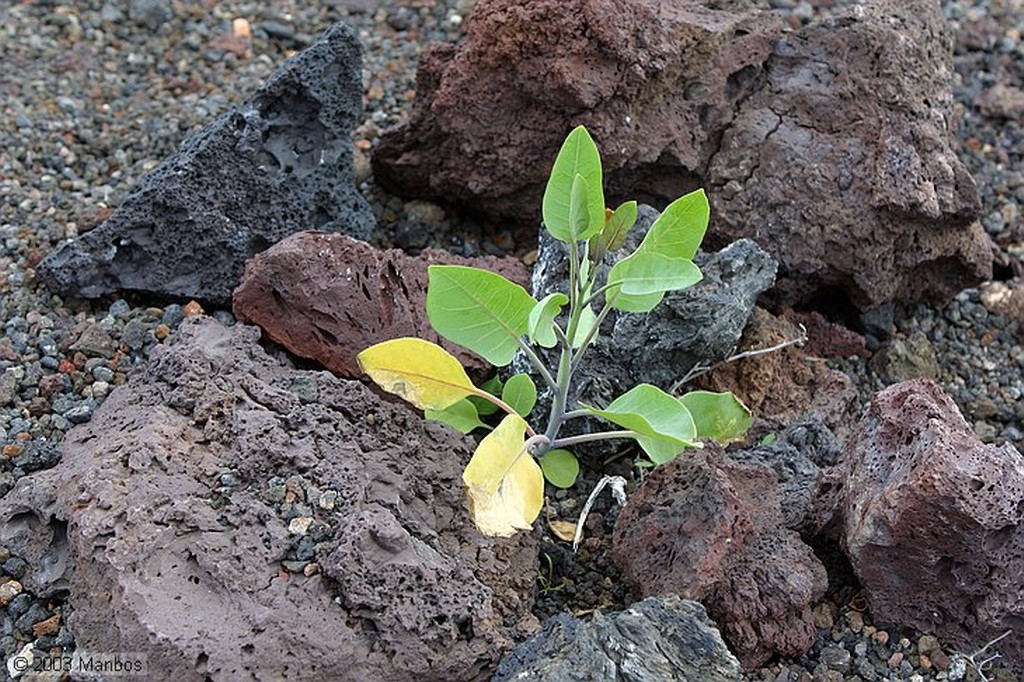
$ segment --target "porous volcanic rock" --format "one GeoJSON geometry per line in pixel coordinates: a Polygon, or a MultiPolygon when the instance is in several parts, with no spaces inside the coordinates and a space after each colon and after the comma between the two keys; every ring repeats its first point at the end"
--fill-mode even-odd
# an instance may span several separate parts
{"type": "Polygon", "coordinates": [[[301,357],[314,359],[339,375],[355,378],[362,375],[355,356],[371,344],[399,337],[414,336],[441,344],[467,367],[480,369],[490,367],[482,358],[437,336],[426,315],[427,267],[432,264],[467,265],[494,271],[523,286],[528,286],[529,272],[519,259],[487,257],[468,259],[428,248],[415,258],[397,249],[379,250],[367,243],[344,235],[304,231],[287,238],[248,261],[242,281],[233,296],[233,313],[240,319],[260,326],[270,338],[301,357]]]}
{"type": "MultiPolygon", "coordinates": [[[[739,397],[755,416],[759,431],[782,429],[812,411],[821,415],[825,424],[842,437],[851,430],[859,410],[858,394],[853,382],[844,372],[830,368],[824,360],[811,356],[801,347],[793,345],[778,350],[754,355],[722,365],[694,381],[694,388],[716,391],[730,391],[739,397]]],[[[737,353],[766,349],[800,338],[801,331],[798,326],[761,308],[755,308],[736,348],[737,353]]]]}
{"type": "Polygon", "coordinates": [[[867,590],[872,615],[877,623],[898,624],[933,634],[962,651],[974,651],[1008,630],[1012,633],[993,647],[1018,675],[1024,673],[1024,634],[1018,626],[1024,616],[1024,576],[1019,569],[1024,559],[1024,456],[1011,445],[983,445],[948,395],[932,380],[918,379],[894,385],[874,395],[838,466],[824,473],[818,500],[825,505],[822,523],[834,527],[858,577],[867,590]]]}
{"type": "Polygon", "coordinates": [[[710,442],[703,451],[687,451],[668,464],[655,469],[621,512],[615,524],[612,554],[624,577],[646,596],[675,594],[702,602],[746,670],[756,668],[774,655],[799,656],[807,652],[816,638],[810,607],[824,594],[827,583],[825,568],[794,531],[785,528],[775,472],[761,465],[735,463],[716,445],[710,442]]]}
{"type": "Polygon", "coordinates": [[[712,238],[727,241],[742,236],[753,237],[779,260],[783,274],[775,296],[790,302],[807,303],[833,290],[863,310],[890,301],[940,300],[991,276],[991,254],[977,217],[981,210],[976,186],[950,144],[952,110],[950,37],[938,3],[931,0],[883,0],[853,7],[778,40],[768,64],[766,86],[742,103],[709,168],[708,177],[718,223],[712,238]]]}
{"type": "Polygon", "coordinates": [[[342,23],[330,28],[315,44],[285,62],[253,95],[185,139],[178,151],[145,176],[105,223],[51,252],[38,266],[39,277],[53,290],[65,296],[92,298],[119,291],[138,291],[226,304],[238,283],[246,260],[289,234],[306,228],[345,233],[366,239],[373,227],[373,215],[354,185],[351,133],[362,114],[362,48],[353,30],[342,23]]]}
{"type": "Polygon", "coordinates": [[[375,180],[402,196],[447,197],[499,218],[531,223],[540,218],[540,200],[549,169],[565,134],[576,124],[585,124],[600,145],[609,193],[632,199],[637,188],[651,196],[672,199],[699,185],[703,172],[738,104],[763,82],[762,66],[783,23],[757,0],[738,0],[716,10],[696,1],[624,0],[479,0],[467,24],[467,39],[458,46],[430,43],[422,53],[417,74],[417,99],[409,123],[385,133],[373,157],[375,180]]]}
{"type": "Polygon", "coordinates": [[[149,679],[183,680],[290,679],[485,680],[515,641],[538,627],[530,611],[537,567],[536,541],[528,532],[496,542],[478,534],[465,511],[460,474],[473,443],[438,425],[427,423],[401,404],[384,402],[359,382],[285,367],[258,346],[259,329],[244,324],[226,327],[207,317],[187,319],[171,344],[154,349],[150,365],[113,392],[88,423],[71,430],[60,446],[63,458],[56,468],[23,477],[0,503],[0,542],[30,562],[23,583],[40,596],[67,589],[74,609],[67,622],[80,650],[136,652],[147,655],[149,679]]]}
{"type": "Polygon", "coordinates": [[[741,237],[751,237],[781,263],[776,302],[804,307],[839,303],[866,311],[890,301],[940,300],[991,277],[992,257],[980,223],[978,189],[950,145],[952,109],[950,35],[935,0],[884,0],[840,6],[828,17],[788,34],[762,3],[635,0],[481,0],[471,18],[465,43],[428,48],[421,60],[414,113],[408,123],[386,134],[374,158],[376,180],[402,196],[445,197],[500,220],[536,221],[545,178],[565,133],[576,124],[586,124],[602,151],[610,201],[639,198],[659,206],[700,185],[707,187],[713,208],[709,247],[718,248],[741,237]]]}
{"type": "Polygon", "coordinates": [[[655,682],[739,682],[741,675],[739,662],[726,647],[714,623],[709,620],[703,607],[697,602],[669,595],[661,598],[649,598],[632,604],[627,610],[605,614],[597,611],[588,622],[563,612],[548,620],[541,631],[515,649],[503,660],[491,682],[592,682],[598,680],[624,679],[655,682]],[[610,675],[609,670],[623,670],[623,676],[610,675]]]}

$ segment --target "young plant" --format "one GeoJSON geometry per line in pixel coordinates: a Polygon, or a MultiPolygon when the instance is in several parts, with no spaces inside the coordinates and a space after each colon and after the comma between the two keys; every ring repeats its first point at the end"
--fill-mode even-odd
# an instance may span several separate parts
{"type": "Polygon", "coordinates": [[[603,407],[574,402],[570,389],[603,320],[613,309],[625,313],[646,313],[660,303],[666,292],[688,288],[703,277],[693,261],[709,221],[709,205],[702,189],[673,201],[653,224],[635,251],[614,264],[601,281],[599,266],[607,253],[621,249],[637,218],[637,202],[626,202],[613,211],[605,207],[599,151],[586,129],[580,125],[569,134],[557,156],[544,194],[542,210],[545,229],[568,247],[568,291],[552,293],[538,302],[525,289],[497,274],[472,267],[430,265],[426,306],[430,322],[439,335],[480,355],[495,367],[507,366],[519,352],[532,364],[551,396],[551,408],[544,428],[535,430],[527,420],[536,403],[537,389],[529,374],[515,374],[502,385],[497,379],[480,387],[474,386],[457,360],[440,346],[417,338],[394,339],[369,347],[358,355],[359,366],[384,390],[399,395],[434,418],[466,433],[486,425],[479,417],[503,411],[502,420],[481,440],[463,475],[471,515],[478,528],[487,535],[506,536],[531,527],[542,507],[544,479],[559,487],[570,487],[579,473],[578,461],[568,448],[590,441],[618,438],[634,439],[654,466],[666,463],[704,438],[726,441],[742,437],[751,423],[750,412],[730,393],[692,392],[678,398],[651,384],[639,384],[603,407]],[[618,428],[571,437],[558,435],[566,421],[595,416],[618,428]],[[558,366],[549,369],[534,348],[558,348],[558,366]]]}

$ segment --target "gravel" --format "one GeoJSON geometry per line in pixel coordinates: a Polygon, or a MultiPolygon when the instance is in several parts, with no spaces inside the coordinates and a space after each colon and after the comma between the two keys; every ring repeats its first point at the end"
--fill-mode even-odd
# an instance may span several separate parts
{"type": "MultiPolygon", "coordinates": [[[[244,97],[288,55],[304,47],[333,22],[344,20],[355,26],[366,49],[363,86],[368,116],[356,131],[356,178],[380,225],[376,243],[414,250],[435,245],[470,257],[481,253],[526,255],[534,248],[527,238],[475,223],[446,207],[389,196],[374,185],[368,161],[382,131],[403,119],[415,96],[415,62],[425,40],[457,40],[473,0],[330,0],[320,3],[243,1],[199,2],[86,0],[68,5],[48,2],[0,4],[0,291],[0,496],[26,473],[54,466],[61,456],[56,446],[72,426],[88,421],[98,405],[199,307],[195,303],[120,298],[90,302],[61,300],[37,285],[33,268],[52,247],[101,223],[147,171],[175,150],[185,135],[244,97]]],[[[943,0],[944,12],[957,33],[954,78],[961,157],[977,180],[983,204],[983,225],[995,244],[998,280],[1024,274],[1024,94],[1024,0],[943,0]]],[[[949,390],[983,440],[1024,446],[1024,352],[1021,348],[1023,320],[1009,318],[987,307],[983,290],[967,290],[946,306],[894,310],[872,329],[871,345],[887,349],[888,362],[835,361],[855,378],[864,399],[911,368],[931,372],[949,390]]],[[[814,612],[820,638],[809,655],[749,674],[750,680],[981,680],[966,652],[953,652],[928,635],[876,627],[855,584],[838,586],[814,612]]],[[[616,512],[604,498],[590,518],[590,538],[575,558],[547,532],[543,545],[537,614],[620,607],[631,599],[604,553],[616,512]]],[[[0,655],[4,660],[30,643],[40,653],[74,644],[64,621],[71,608],[63,598],[42,599],[24,590],[19,580],[29,567],[0,546],[0,655]]],[[[309,488],[304,481],[271,479],[264,490],[296,532],[285,570],[315,573],[315,550],[338,494],[309,488]]],[[[815,18],[818,6],[849,2],[770,0],[796,27],[815,18]]],[[[579,494],[560,493],[554,502],[567,514],[580,506],[579,494]]],[[[238,482],[231,471],[220,476],[225,492],[238,482]]],[[[989,679],[1013,679],[997,669],[986,671],[989,679]]],[[[229,311],[209,311],[230,324],[229,311]]]]}

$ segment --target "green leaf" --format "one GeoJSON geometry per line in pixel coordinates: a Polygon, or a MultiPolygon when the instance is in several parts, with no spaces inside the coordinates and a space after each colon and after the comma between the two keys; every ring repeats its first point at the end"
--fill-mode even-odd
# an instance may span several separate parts
{"type": "Polygon", "coordinates": [[[567,137],[556,157],[545,191],[542,204],[543,221],[550,234],[559,241],[568,242],[588,237],[600,231],[604,225],[604,204],[602,170],[599,152],[591,136],[583,126],[577,126],[567,137]],[[573,234],[571,213],[573,184],[578,174],[585,180],[587,213],[589,218],[585,233],[573,234]]]}
{"type": "Polygon", "coordinates": [[[539,463],[544,476],[552,485],[563,489],[570,488],[575,482],[579,474],[580,469],[578,460],[570,451],[563,449],[553,449],[544,454],[540,459],[539,463]]]}
{"type": "Polygon", "coordinates": [[[361,369],[384,390],[399,396],[421,409],[442,410],[470,395],[480,392],[470,381],[459,361],[438,345],[418,338],[406,337],[382,342],[365,349],[357,355],[357,361],[361,369]]]}
{"type": "Polygon", "coordinates": [[[673,201],[655,221],[637,250],[649,252],[676,258],[693,259],[704,237],[710,217],[710,208],[703,189],[699,189],[673,201]]]}
{"type": "Polygon", "coordinates": [[[679,398],[691,413],[697,429],[697,439],[711,439],[724,444],[744,438],[753,421],[750,410],[730,392],[719,393],[704,391],[693,391],[679,398]]]}
{"type": "Polygon", "coordinates": [[[548,295],[533,307],[528,318],[528,336],[530,341],[546,348],[554,347],[557,343],[554,327],[554,320],[558,315],[562,307],[570,301],[564,293],[556,292],[548,295]]]}
{"type": "Polygon", "coordinates": [[[525,418],[529,415],[536,403],[537,397],[537,389],[531,378],[526,374],[516,374],[508,379],[504,387],[501,399],[511,407],[520,415],[525,418]]]}
{"type": "Polygon", "coordinates": [[[703,279],[699,269],[691,260],[667,256],[657,253],[638,250],[629,256],[619,261],[611,268],[607,280],[608,284],[621,284],[621,293],[630,296],[643,296],[688,288],[703,279]]]}
{"type": "Polygon", "coordinates": [[[580,318],[573,336],[570,340],[570,346],[574,349],[580,348],[590,332],[595,326],[597,322],[597,314],[595,314],[590,306],[585,306],[580,312],[580,318]]]}
{"type": "Polygon", "coordinates": [[[425,410],[425,418],[443,423],[457,430],[463,434],[467,434],[478,428],[487,427],[479,418],[477,409],[470,399],[463,399],[442,410],[425,410]]]}
{"type": "MultiPolygon", "coordinates": [[[[486,399],[474,395],[467,398],[476,408],[479,416],[488,416],[497,412],[501,409],[494,403],[486,399]]],[[[480,388],[493,396],[500,397],[503,387],[502,382],[499,376],[496,374],[481,384],[480,388]]]]}
{"type": "Polygon", "coordinates": [[[637,201],[629,201],[620,205],[606,222],[601,234],[602,243],[607,252],[614,252],[622,247],[637,218],[637,201]]]}
{"type": "Polygon", "coordinates": [[[588,202],[588,192],[585,178],[578,173],[573,181],[570,197],[570,216],[569,223],[571,241],[578,241],[585,238],[594,232],[588,230],[590,221],[588,202]]]}
{"type": "Polygon", "coordinates": [[[664,391],[650,384],[640,384],[617,398],[603,410],[585,406],[592,413],[625,428],[638,433],[637,442],[656,465],[669,461],[685,448],[694,446],[693,441],[696,437],[696,426],[688,410],[680,401],[664,391]]]}
{"type": "Polygon", "coordinates": [[[472,267],[441,265],[432,265],[428,267],[427,315],[434,329],[442,336],[473,351],[495,366],[503,366],[511,362],[518,347],[518,339],[526,333],[529,314],[537,303],[524,288],[495,273],[472,267]]]}
{"type": "Polygon", "coordinates": [[[664,292],[642,295],[631,295],[619,293],[612,306],[615,309],[626,312],[639,313],[643,313],[648,312],[657,306],[662,300],[664,296],[664,292]]]}

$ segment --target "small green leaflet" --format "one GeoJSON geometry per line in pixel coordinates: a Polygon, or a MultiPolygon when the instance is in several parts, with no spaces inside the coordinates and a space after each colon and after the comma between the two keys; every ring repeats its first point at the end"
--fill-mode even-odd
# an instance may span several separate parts
{"type": "Polygon", "coordinates": [[[603,410],[585,406],[592,413],[627,429],[637,432],[636,441],[656,465],[669,461],[685,448],[694,446],[697,430],[693,419],[685,405],[666,392],[650,384],[640,384],[617,398],[603,410]]]}
{"type": "Polygon", "coordinates": [[[603,229],[605,212],[601,160],[597,147],[586,128],[578,126],[567,137],[556,157],[545,191],[542,204],[543,221],[549,233],[557,240],[565,242],[588,238],[603,229]],[[586,192],[585,202],[588,216],[587,227],[583,233],[574,234],[571,217],[572,211],[573,186],[577,176],[582,176],[586,192]]]}
{"type": "Polygon", "coordinates": [[[672,202],[652,225],[637,251],[646,251],[676,258],[693,259],[702,241],[707,228],[710,216],[710,208],[703,189],[699,189],[672,202]]]}
{"type": "Polygon", "coordinates": [[[570,212],[569,217],[570,237],[574,242],[586,238],[592,231],[588,230],[590,219],[588,208],[588,193],[586,181],[582,175],[577,173],[573,181],[570,199],[570,212]]]}
{"type": "Polygon", "coordinates": [[[561,308],[569,302],[568,297],[559,291],[548,295],[533,307],[528,317],[528,336],[531,341],[545,348],[553,348],[557,343],[557,338],[554,329],[554,319],[559,315],[561,308]]]}
{"type": "Polygon", "coordinates": [[[622,247],[629,232],[637,220],[637,201],[630,201],[621,204],[607,221],[600,235],[602,243],[607,252],[614,252],[622,247]]]}
{"type": "Polygon", "coordinates": [[[563,449],[553,449],[544,454],[539,460],[540,466],[545,477],[552,485],[563,489],[570,488],[575,482],[579,474],[579,464],[577,459],[570,451],[563,449]]]}
{"type": "Polygon", "coordinates": [[[477,408],[469,399],[463,399],[442,410],[425,410],[425,418],[443,423],[455,429],[464,434],[468,434],[477,428],[490,428],[479,419],[477,408]]]}
{"type": "Polygon", "coordinates": [[[580,318],[573,336],[570,340],[570,346],[574,349],[580,348],[587,337],[594,328],[597,322],[597,315],[590,306],[585,306],[580,312],[580,318]]]}
{"type": "MultiPolygon", "coordinates": [[[[495,403],[483,398],[476,396],[469,396],[467,399],[475,406],[479,416],[489,416],[501,410],[495,403]]],[[[502,383],[499,376],[496,374],[481,384],[479,387],[491,395],[498,397],[502,391],[502,383]]]]}
{"type": "Polygon", "coordinates": [[[630,296],[643,296],[688,288],[701,280],[702,275],[698,267],[689,259],[671,257],[651,252],[638,251],[616,263],[611,269],[608,276],[608,284],[621,283],[621,293],[630,296]]]}
{"type": "Polygon", "coordinates": [[[504,386],[501,399],[512,408],[521,416],[526,418],[535,406],[537,398],[537,389],[531,378],[526,374],[516,374],[508,379],[504,386]]]}
{"type": "Polygon", "coordinates": [[[686,394],[679,399],[689,410],[694,420],[697,431],[697,439],[711,439],[723,444],[743,439],[753,422],[750,410],[730,392],[720,393],[704,391],[695,391],[686,394]]]}
{"type": "Polygon", "coordinates": [[[497,368],[510,363],[518,348],[519,338],[526,333],[529,314],[537,303],[524,288],[495,273],[473,267],[441,265],[431,265],[428,269],[427,314],[432,326],[441,336],[478,354],[497,368]]]}

